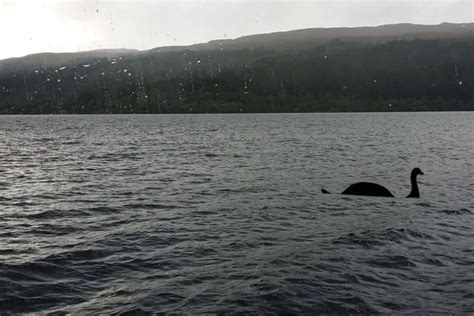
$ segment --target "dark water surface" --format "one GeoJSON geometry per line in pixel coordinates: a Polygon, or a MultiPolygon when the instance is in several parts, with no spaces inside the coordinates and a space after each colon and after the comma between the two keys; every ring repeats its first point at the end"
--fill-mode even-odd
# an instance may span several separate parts
{"type": "Polygon", "coordinates": [[[91,314],[104,313],[170,312],[201,313],[301,313],[474,312],[474,113],[395,113],[387,114],[183,115],[109,116],[0,116],[0,312],[78,312],[91,314]],[[355,181],[373,181],[384,185],[400,198],[368,198],[321,194],[321,188],[338,193],[355,181]],[[403,199],[409,192],[409,171],[418,166],[426,173],[420,179],[421,199],[403,199]]]}

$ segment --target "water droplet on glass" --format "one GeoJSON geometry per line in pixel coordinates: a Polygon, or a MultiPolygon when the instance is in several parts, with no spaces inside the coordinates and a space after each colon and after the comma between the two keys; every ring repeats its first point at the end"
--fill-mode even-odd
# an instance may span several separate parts
{"type": "Polygon", "coordinates": [[[196,62],[197,62],[198,64],[202,61],[198,58],[196,62]]]}
{"type": "Polygon", "coordinates": [[[60,81],[61,83],[61,79],[57,79],[58,84],[60,81]]]}
{"type": "Polygon", "coordinates": [[[90,67],[90,64],[86,64],[82,65],[84,68],[86,68],[90,67]]]}
{"type": "Polygon", "coordinates": [[[463,82],[461,81],[458,82],[459,85],[463,85],[463,82]]]}

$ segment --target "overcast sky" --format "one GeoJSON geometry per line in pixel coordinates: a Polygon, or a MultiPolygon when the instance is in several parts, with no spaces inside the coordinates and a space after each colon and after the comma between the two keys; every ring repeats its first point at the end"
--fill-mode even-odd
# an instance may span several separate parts
{"type": "Polygon", "coordinates": [[[145,0],[138,1],[130,0],[113,1],[91,0],[0,0],[0,59],[47,51],[58,52],[71,52],[103,48],[127,48],[146,49],[159,46],[192,44],[222,38],[234,38],[244,35],[313,27],[362,26],[369,26],[404,22],[426,24],[437,24],[443,22],[467,23],[473,21],[473,0],[403,0],[349,0],[303,1],[261,0],[257,1],[231,0],[210,1],[200,0],[175,1],[145,0]]]}

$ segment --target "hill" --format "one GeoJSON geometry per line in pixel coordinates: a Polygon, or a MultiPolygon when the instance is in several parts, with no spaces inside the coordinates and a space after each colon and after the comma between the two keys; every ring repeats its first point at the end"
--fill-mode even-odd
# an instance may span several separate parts
{"type": "Polygon", "coordinates": [[[220,40],[188,46],[162,47],[145,51],[127,50],[101,50],[81,53],[41,54],[0,61],[0,113],[143,113],[232,112],[342,111],[447,110],[473,110],[474,24],[454,24],[445,23],[438,25],[423,25],[401,24],[375,27],[311,29],[247,36],[232,40],[220,40]]]}

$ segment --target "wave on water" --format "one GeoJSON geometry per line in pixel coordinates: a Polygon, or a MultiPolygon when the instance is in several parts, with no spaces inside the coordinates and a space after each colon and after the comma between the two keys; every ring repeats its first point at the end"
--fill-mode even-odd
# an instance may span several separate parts
{"type": "Polygon", "coordinates": [[[439,211],[441,212],[450,215],[472,215],[473,213],[473,212],[466,208],[461,208],[459,209],[446,209],[439,211]]]}
{"type": "Polygon", "coordinates": [[[234,115],[200,115],[76,116],[0,117],[0,314],[30,313],[35,314],[234,314],[474,314],[473,241],[474,218],[469,171],[474,151],[464,144],[472,142],[473,117],[464,113],[350,114],[234,115]],[[319,188],[344,188],[350,183],[373,179],[391,189],[398,198],[394,199],[322,195],[319,188]],[[425,174],[420,182],[421,199],[406,199],[411,163],[421,167],[425,174]]]}

